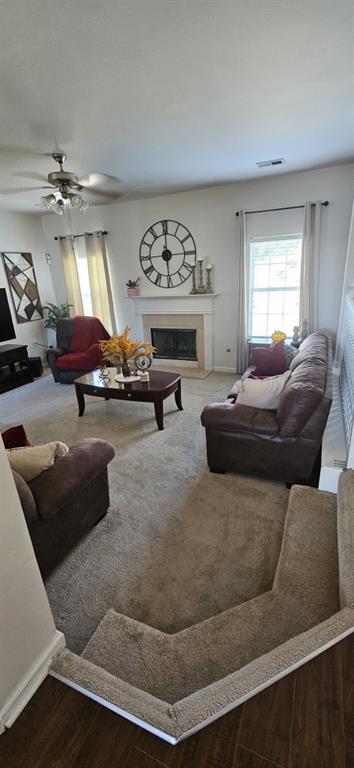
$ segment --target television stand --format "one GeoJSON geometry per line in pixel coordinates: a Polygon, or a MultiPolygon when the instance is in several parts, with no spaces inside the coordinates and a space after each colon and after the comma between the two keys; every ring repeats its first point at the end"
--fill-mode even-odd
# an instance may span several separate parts
{"type": "Polygon", "coordinates": [[[29,368],[29,362],[27,350],[27,345],[21,345],[5,344],[0,346],[0,394],[25,384],[34,381],[29,368]]]}

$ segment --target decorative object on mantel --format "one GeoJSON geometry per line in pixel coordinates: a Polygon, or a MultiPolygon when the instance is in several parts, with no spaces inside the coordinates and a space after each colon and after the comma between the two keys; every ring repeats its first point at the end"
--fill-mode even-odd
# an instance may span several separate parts
{"type": "Polygon", "coordinates": [[[206,293],[209,294],[213,294],[213,290],[211,280],[212,266],[213,265],[209,264],[206,266],[207,278],[206,293]]]}
{"type": "Polygon", "coordinates": [[[130,280],[126,283],[127,289],[127,293],[128,297],[139,296],[140,294],[140,290],[139,286],[141,285],[141,279],[139,276],[138,278],[134,280],[130,280]]]}
{"type": "Polygon", "coordinates": [[[198,260],[199,276],[199,281],[197,291],[198,294],[204,294],[207,292],[204,284],[203,271],[203,258],[199,256],[198,260]]]}
{"type": "Polygon", "coordinates": [[[47,311],[47,316],[44,322],[44,327],[51,329],[56,330],[59,320],[64,319],[70,319],[70,309],[73,305],[65,303],[64,304],[56,305],[50,302],[49,302],[43,306],[43,310],[47,311]]]}
{"type": "Polygon", "coordinates": [[[190,295],[194,295],[198,293],[196,285],[196,261],[192,266],[192,288],[190,292],[190,295]]]}
{"type": "Polygon", "coordinates": [[[126,381],[131,382],[138,379],[139,377],[134,378],[129,365],[129,361],[133,358],[136,367],[144,371],[148,367],[147,358],[151,358],[152,354],[154,353],[155,349],[151,344],[143,342],[137,342],[129,339],[129,333],[131,329],[127,325],[121,335],[113,336],[107,341],[101,341],[99,344],[103,359],[117,367],[121,367],[121,374],[117,374],[114,380],[123,382],[126,381]]]}
{"type": "Polygon", "coordinates": [[[2,252],[5,270],[10,289],[11,296],[16,316],[16,320],[18,324],[22,324],[31,321],[43,319],[43,312],[31,253],[23,252],[2,252]]]}
{"type": "Polygon", "coordinates": [[[147,278],[155,285],[162,288],[174,288],[182,284],[191,276],[196,259],[196,245],[192,235],[186,226],[174,220],[167,219],[156,222],[148,228],[144,234],[140,244],[139,255],[141,266],[147,278]]]}

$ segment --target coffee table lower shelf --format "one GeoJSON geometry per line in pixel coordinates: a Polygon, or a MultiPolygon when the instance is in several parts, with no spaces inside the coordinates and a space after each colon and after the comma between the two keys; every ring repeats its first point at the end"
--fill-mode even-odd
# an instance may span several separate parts
{"type": "Polygon", "coordinates": [[[74,381],[79,411],[78,416],[83,416],[85,409],[85,395],[101,397],[106,400],[113,399],[153,403],[158,430],[163,430],[163,401],[173,393],[178,410],[183,410],[181,395],[181,375],[164,371],[151,371],[149,382],[138,381],[131,383],[122,384],[113,380],[117,370],[112,367],[109,371],[109,381],[101,379],[99,370],[93,371],[78,378],[74,381]]]}

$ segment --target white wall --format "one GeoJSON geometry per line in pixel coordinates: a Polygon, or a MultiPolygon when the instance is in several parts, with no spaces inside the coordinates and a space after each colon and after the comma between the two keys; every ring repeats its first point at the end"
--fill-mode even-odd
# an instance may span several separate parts
{"type": "MultiPolygon", "coordinates": [[[[0,211],[0,251],[28,252],[32,253],[33,261],[42,305],[49,301],[55,301],[55,296],[50,266],[46,263],[45,256],[46,249],[40,220],[40,216],[0,211]]],[[[0,288],[5,286],[16,335],[16,339],[11,340],[7,343],[28,344],[28,354],[34,356],[43,355],[43,350],[33,343],[47,344],[47,332],[44,326],[43,320],[35,320],[21,324],[17,323],[2,258],[0,258],[0,288]]]]}
{"type": "MultiPolygon", "coordinates": [[[[343,165],[323,169],[271,177],[136,201],[90,208],[85,218],[75,212],[60,218],[54,214],[41,216],[46,246],[53,258],[53,271],[58,300],[65,300],[65,288],[54,235],[87,231],[94,229],[107,229],[113,295],[117,308],[120,327],[127,322],[135,328],[132,301],[126,298],[125,281],[139,275],[143,276],[142,293],[150,295],[168,291],[153,286],[142,274],[138,257],[140,241],[146,229],[157,220],[169,218],[180,221],[188,227],[195,239],[198,253],[215,266],[214,273],[215,291],[220,294],[215,301],[215,367],[235,369],[236,306],[236,273],[235,264],[238,247],[238,221],[234,214],[239,209],[258,209],[301,204],[308,200],[329,200],[330,205],[323,210],[321,240],[320,291],[320,327],[336,332],[353,195],[354,165],[343,165]]],[[[191,286],[189,281],[177,289],[169,289],[176,294],[189,292],[191,286]]]]}
{"type": "Polygon", "coordinates": [[[56,631],[44,587],[37,564],[12,475],[1,437],[0,440],[0,484],[1,504],[0,527],[0,720],[0,734],[4,725],[9,726],[47,673],[50,660],[63,645],[63,636],[56,631]]]}

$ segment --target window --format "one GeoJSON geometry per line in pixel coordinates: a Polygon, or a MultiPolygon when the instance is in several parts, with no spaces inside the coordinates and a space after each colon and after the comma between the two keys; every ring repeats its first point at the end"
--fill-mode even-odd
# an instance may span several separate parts
{"type": "Polygon", "coordinates": [[[93,314],[90,283],[87,257],[84,238],[75,240],[74,245],[74,250],[78,276],[82,302],[84,315],[88,316],[92,316],[93,314]]]}
{"type": "Polygon", "coordinates": [[[250,243],[249,256],[249,287],[248,338],[269,339],[274,331],[279,329],[287,333],[291,337],[293,333],[293,327],[299,324],[299,311],[302,235],[291,235],[286,236],[267,238],[253,238],[250,243]]]}

